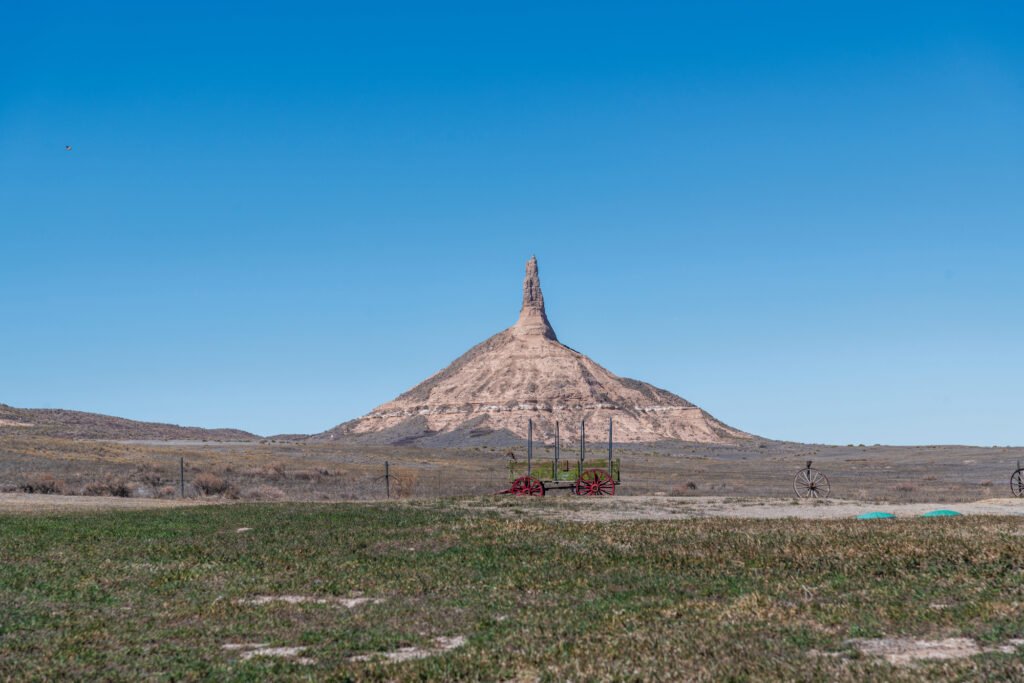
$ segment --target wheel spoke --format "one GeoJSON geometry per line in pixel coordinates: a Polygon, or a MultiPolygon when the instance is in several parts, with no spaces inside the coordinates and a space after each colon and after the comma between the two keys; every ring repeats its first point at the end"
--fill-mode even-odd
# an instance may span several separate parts
{"type": "Polygon", "coordinates": [[[793,485],[794,491],[798,498],[813,498],[815,499],[826,498],[830,495],[830,484],[828,478],[822,472],[810,467],[800,470],[794,479],[793,485]]]}

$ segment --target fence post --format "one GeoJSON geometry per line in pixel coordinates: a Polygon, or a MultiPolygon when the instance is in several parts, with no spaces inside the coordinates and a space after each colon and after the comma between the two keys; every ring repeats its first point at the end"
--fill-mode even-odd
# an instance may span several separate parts
{"type": "Polygon", "coordinates": [[[386,497],[390,499],[390,481],[389,466],[389,462],[385,460],[385,473],[386,493],[386,497]]]}
{"type": "Polygon", "coordinates": [[[581,420],[580,433],[580,459],[578,475],[580,477],[582,476],[585,460],[586,445],[585,444],[585,419],[581,420]]]}
{"type": "Polygon", "coordinates": [[[613,434],[612,417],[609,418],[608,433],[608,471],[609,475],[613,480],[615,479],[613,471],[613,434]]]}
{"type": "Polygon", "coordinates": [[[180,467],[179,471],[180,479],[180,493],[182,498],[186,497],[185,496],[185,489],[184,466],[184,459],[182,456],[180,459],[180,467]]]}
{"type": "Polygon", "coordinates": [[[528,424],[528,438],[527,461],[527,474],[528,476],[532,474],[532,440],[533,428],[532,419],[529,419],[528,424]]]}
{"type": "Polygon", "coordinates": [[[558,474],[558,466],[560,446],[560,439],[559,422],[556,420],[556,434],[554,456],[554,464],[553,468],[552,479],[556,481],[559,479],[558,474]]]}

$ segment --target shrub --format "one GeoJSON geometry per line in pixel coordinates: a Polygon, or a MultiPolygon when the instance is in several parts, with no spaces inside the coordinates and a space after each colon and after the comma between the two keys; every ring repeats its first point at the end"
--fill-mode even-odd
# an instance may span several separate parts
{"type": "Polygon", "coordinates": [[[262,472],[263,476],[271,479],[282,478],[285,476],[285,466],[281,463],[272,463],[263,467],[262,472]]]}
{"type": "Polygon", "coordinates": [[[674,497],[685,496],[689,492],[697,490],[698,486],[695,482],[690,481],[683,485],[676,485],[669,491],[668,495],[674,497]]]}
{"type": "Polygon", "coordinates": [[[57,478],[51,474],[39,474],[34,476],[20,486],[20,490],[27,493],[48,494],[64,494],[67,488],[65,482],[57,478]]]}
{"type": "Polygon", "coordinates": [[[144,484],[150,487],[155,488],[159,487],[167,481],[159,470],[152,468],[147,468],[140,471],[133,476],[144,484]]]}
{"type": "Polygon", "coordinates": [[[242,493],[242,497],[248,500],[279,500],[286,497],[286,493],[277,487],[266,485],[260,485],[258,487],[247,489],[242,493]]]}
{"type": "Polygon", "coordinates": [[[411,497],[414,493],[418,484],[419,476],[417,472],[407,471],[399,474],[392,474],[391,479],[391,491],[392,495],[398,498],[406,498],[411,497]]]}
{"type": "Polygon", "coordinates": [[[133,487],[126,479],[119,477],[113,477],[109,476],[99,481],[90,482],[84,485],[82,491],[82,495],[95,496],[132,497],[133,487]]]}
{"type": "Polygon", "coordinates": [[[157,497],[162,498],[172,498],[176,496],[178,492],[178,487],[168,485],[160,488],[156,493],[157,497]]]}
{"type": "Polygon", "coordinates": [[[196,488],[205,495],[219,495],[227,493],[231,487],[225,479],[209,472],[202,472],[194,478],[192,482],[196,488]]]}

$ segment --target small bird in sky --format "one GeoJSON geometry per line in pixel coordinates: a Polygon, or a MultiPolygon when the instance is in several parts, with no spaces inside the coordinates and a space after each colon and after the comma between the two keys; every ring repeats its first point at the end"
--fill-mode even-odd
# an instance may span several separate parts
{"type": "Polygon", "coordinates": [[[70,145],[65,145],[65,151],[69,151],[68,152],[72,150],[72,146],[70,145]]]}

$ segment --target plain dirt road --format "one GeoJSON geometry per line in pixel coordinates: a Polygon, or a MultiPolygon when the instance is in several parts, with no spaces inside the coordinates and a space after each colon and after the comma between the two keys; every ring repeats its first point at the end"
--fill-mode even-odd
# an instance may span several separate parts
{"type": "Polygon", "coordinates": [[[964,503],[876,503],[846,500],[799,501],[795,499],[709,497],[616,496],[599,498],[560,497],[547,500],[533,499],[505,499],[465,501],[464,505],[477,510],[490,510],[512,515],[528,514],[570,521],[673,520],[714,517],[745,519],[852,519],[862,513],[876,511],[891,512],[898,518],[911,518],[936,509],[950,509],[965,515],[1024,515],[1024,499],[996,498],[964,503]]]}
{"type": "Polygon", "coordinates": [[[20,493],[0,493],[0,513],[6,512],[21,513],[80,512],[110,510],[126,510],[159,509],[210,504],[215,501],[169,499],[109,497],[103,496],[76,496],[20,493]]]}

